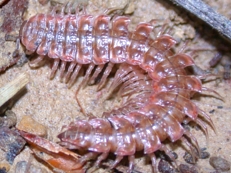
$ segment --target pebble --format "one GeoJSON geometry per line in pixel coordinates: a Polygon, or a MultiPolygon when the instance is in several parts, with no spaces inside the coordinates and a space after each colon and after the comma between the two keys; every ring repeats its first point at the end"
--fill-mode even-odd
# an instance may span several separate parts
{"type": "MultiPolygon", "coordinates": [[[[157,151],[156,154],[156,156],[160,157],[160,158],[169,162],[170,162],[174,161],[167,155],[162,151],[157,151]]],[[[170,153],[173,155],[174,159],[177,159],[178,157],[177,153],[173,152],[170,153]]]]}
{"type": "MultiPolygon", "coordinates": [[[[186,152],[185,151],[185,155],[183,157],[186,162],[192,164],[196,163],[195,162],[193,159],[193,157],[190,153],[186,152]]],[[[210,157],[210,154],[206,151],[205,150],[207,149],[201,148],[203,149],[199,149],[201,150],[199,158],[202,159],[206,159],[210,157]]],[[[196,153],[197,153],[196,149],[195,152],[196,153]]]]}
{"type": "Polygon", "coordinates": [[[195,164],[195,160],[194,160],[192,155],[190,153],[186,152],[185,153],[183,157],[186,162],[190,164],[195,164]]]}
{"type": "Polygon", "coordinates": [[[206,152],[207,151],[202,151],[200,154],[200,159],[206,159],[210,157],[210,153],[206,152]]]}
{"type": "Polygon", "coordinates": [[[32,164],[27,162],[28,161],[21,161],[17,163],[15,169],[15,173],[26,173],[24,172],[33,173],[47,173],[47,171],[45,169],[37,167],[32,164]]]}
{"type": "Polygon", "coordinates": [[[229,171],[230,169],[230,163],[226,160],[220,157],[211,157],[209,161],[210,165],[216,169],[216,170],[223,171],[229,171]]]}
{"type": "Polygon", "coordinates": [[[184,121],[182,125],[185,130],[190,131],[191,126],[189,124],[185,124],[184,121]]]}
{"type": "Polygon", "coordinates": [[[1,127],[0,130],[0,147],[5,153],[5,159],[11,164],[13,163],[14,159],[19,153],[22,149],[26,143],[26,141],[14,130],[10,129],[7,127],[1,127]]]}
{"type": "Polygon", "coordinates": [[[180,173],[198,173],[198,172],[194,166],[190,167],[190,166],[183,164],[181,164],[179,165],[180,173]]]}
{"type": "Polygon", "coordinates": [[[210,111],[208,112],[211,114],[215,112],[215,110],[213,109],[210,111]]]}
{"type": "Polygon", "coordinates": [[[161,159],[158,165],[158,169],[160,173],[175,173],[175,169],[171,167],[169,163],[166,161],[162,159],[161,159]]]}
{"type": "Polygon", "coordinates": [[[8,127],[12,127],[16,125],[17,121],[17,119],[16,115],[13,111],[9,110],[8,109],[5,113],[5,116],[1,117],[0,118],[0,127],[4,126],[8,127]]]}
{"type": "Polygon", "coordinates": [[[47,128],[43,125],[34,120],[32,117],[28,116],[23,116],[23,117],[19,123],[17,124],[17,128],[20,130],[25,131],[29,133],[31,133],[42,137],[46,137],[47,135],[47,128]]]}

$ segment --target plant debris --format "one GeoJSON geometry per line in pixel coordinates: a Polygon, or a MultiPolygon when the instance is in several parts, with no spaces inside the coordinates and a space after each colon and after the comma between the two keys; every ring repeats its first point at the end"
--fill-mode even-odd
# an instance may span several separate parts
{"type": "Polygon", "coordinates": [[[22,57],[24,53],[20,53],[18,52],[15,54],[16,47],[14,42],[10,41],[6,41],[6,38],[10,37],[11,38],[17,38],[19,34],[19,30],[21,25],[23,21],[22,17],[25,10],[28,4],[28,0],[11,0],[2,6],[0,13],[0,19],[1,17],[0,24],[0,46],[1,44],[0,50],[1,54],[0,55],[0,72],[4,71],[9,67],[17,63],[18,60],[22,57]]]}
{"type": "Polygon", "coordinates": [[[7,127],[1,127],[0,130],[0,147],[5,153],[5,159],[11,164],[13,163],[14,159],[19,153],[22,149],[26,143],[26,141],[21,137],[19,133],[14,130],[10,129],[7,127]]]}
{"type": "Polygon", "coordinates": [[[10,99],[24,87],[25,87],[25,86],[29,81],[29,79],[27,75],[23,73],[21,74],[16,78],[12,81],[8,83],[4,86],[0,88],[0,107],[6,102],[10,99]]]}

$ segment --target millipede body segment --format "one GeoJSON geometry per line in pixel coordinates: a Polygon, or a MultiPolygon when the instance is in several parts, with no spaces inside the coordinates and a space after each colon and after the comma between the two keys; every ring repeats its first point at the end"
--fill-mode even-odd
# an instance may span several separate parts
{"type": "Polygon", "coordinates": [[[79,160],[83,164],[91,158],[99,155],[95,165],[99,165],[102,160],[106,159],[110,151],[116,155],[116,159],[112,167],[116,166],[124,156],[128,156],[129,160],[129,170],[131,171],[134,166],[134,155],[136,151],[142,151],[151,158],[155,170],[156,164],[155,151],[160,150],[164,151],[170,158],[174,160],[172,153],[162,142],[168,138],[173,142],[180,140],[192,149],[194,145],[198,149],[197,141],[193,135],[182,127],[181,123],[186,119],[198,123],[207,132],[206,124],[200,119],[199,115],[207,120],[212,124],[210,117],[203,111],[198,108],[190,99],[195,92],[202,92],[202,90],[206,90],[197,76],[187,74],[185,68],[194,64],[192,58],[188,55],[182,53],[174,54],[170,49],[177,43],[170,35],[161,33],[155,38],[150,37],[153,27],[150,23],[139,23],[134,31],[129,31],[128,26],[130,21],[128,17],[120,16],[113,18],[106,15],[93,16],[82,12],[75,14],[63,14],[63,11],[58,15],[55,10],[49,14],[38,14],[23,23],[20,32],[20,38],[22,43],[30,53],[38,53],[38,58],[30,62],[30,66],[35,66],[46,58],[54,59],[50,77],[53,78],[58,68],[60,68],[60,78],[65,80],[70,86],[74,83],[82,66],[88,64],[81,86],[91,83],[99,85],[97,89],[103,88],[106,81],[116,64],[120,64],[114,75],[113,80],[108,92],[117,91],[118,95],[125,98],[125,102],[120,107],[109,112],[105,112],[101,118],[95,118],[88,120],[79,120],[70,124],[67,129],[58,136],[61,141],[60,144],[70,149],[80,149],[89,150],[90,152],[79,160]],[[98,83],[95,81],[100,79],[98,83]]]}

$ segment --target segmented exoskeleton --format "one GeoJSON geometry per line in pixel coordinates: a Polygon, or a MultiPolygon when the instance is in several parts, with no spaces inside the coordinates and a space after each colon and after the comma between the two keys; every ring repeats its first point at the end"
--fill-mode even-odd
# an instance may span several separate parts
{"type": "Polygon", "coordinates": [[[81,149],[90,150],[89,154],[85,155],[80,161],[83,165],[87,160],[100,154],[95,165],[99,165],[102,160],[106,159],[110,151],[116,155],[116,159],[112,167],[119,163],[124,156],[128,156],[129,160],[129,170],[131,171],[134,166],[134,153],[141,150],[151,158],[154,169],[156,164],[155,151],[160,150],[164,151],[170,158],[174,160],[172,153],[162,142],[168,138],[173,142],[181,140],[192,149],[193,145],[186,139],[190,138],[198,150],[197,140],[192,134],[184,129],[181,124],[185,119],[194,121],[198,124],[207,132],[207,128],[204,122],[197,116],[200,115],[213,125],[212,121],[208,115],[197,107],[190,99],[195,92],[201,92],[208,89],[203,87],[200,79],[196,76],[187,74],[185,67],[194,65],[192,58],[188,55],[181,53],[174,54],[170,49],[177,43],[169,34],[160,34],[155,38],[150,37],[153,27],[150,23],[139,23],[134,31],[128,31],[129,18],[124,16],[119,16],[111,19],[111,17],[106,15],[93,16],[85,13],[85,12],[74,14],[69,13],[65,15],[63,11],[58,15],[55,10],[49,14],[38,14],[32,17],[23,23],[20,32],[20,38],[22,43],[29,52],[35,52],[40,56],[29,64],[34,66],[47,57],[53,59],[54,63],[52,68],[50,77],[53,78],[58,68],[60,68],[60,79],[64,78],[70,87],[76,79],[80,70],[84,64],[88,64],[81,86],[94,82],[100,75],[99,89],[103,88],[105,82],[111,73],[114,64],[121,64],[116,70],[109,92],[113,92],[115,88],[120,87],[118,92],[121,96],[125,95],[129,96],[121,107],[104,114],[103,118],[95,118],[88,120],[79,120],[70,124],[66,130],[58,136],[62,145],[70,149],[81,149]]]}

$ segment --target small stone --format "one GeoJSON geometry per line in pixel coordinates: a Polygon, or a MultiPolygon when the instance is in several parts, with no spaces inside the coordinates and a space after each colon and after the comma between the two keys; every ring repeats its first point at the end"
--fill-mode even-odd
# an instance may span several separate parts
{"type": "Polygon", "coordinates": [[[200,159],[206,159],[210,157],[210,153],[206,152],[207,151],[202,151],[200,154],[200,159]]]}
{"type": "Polygon", "coordinates": [[[168,162],[162,159],[161,159],[158,165],[158,168],[159,172],[164,173],[175,173],[175,171],[170,165],[168,162]]]}
{"type": "Polygon", "coordinates": [[[4,126],[9,127],[15,126],[17,121],[17,118],[14,112],[10,110],[8,110],[5,112],[5,116],[1,117],[0,118],[0,127],[4,126]]]}
{"type": "Polygon", "coordinates": [[[190,127],[191,128],[189,124],[187,124],[183,123],[182,125],[185,130],[190,131],[190,127]]]}
{"type": "Polygon", "coordinates": [[[173,155],[176,160],[178,157],[177,153],[176,152],[172,152],[173,155]]]}
{"type": "MultiPolygon", "coordinates": [[[[162,151],[157,151],[156,154],[156,156],[160,157],[160,158],[169,162],[170,162],[174,161],[166,154],[162,151]]],[[[175,160],[176,158],[177,160],[178,156],[177,153],[173,152],[171,152],[171,153],[175,160]]]]}
{"type": "Polygon", "coordinates": [[[32,164],[25,161],[21,161],[17,163],[15,168],[15,172],[18,173],[25,173],[26,171],[30,173],[46,173],[48,172],[44,169],[37,167],[32,164]]]}
{"type": "Polygon", "coordinates": [[[32,117],[28,116],[24,116],[18,124],[17,127],[19,130],[26,131],[26,132],[34,134],[42,137],[46,137],[47,133],[47,128],[43,125],[34,120],[32,117]]]}
{"type": "Polygon", "coordinates": [[[208,112],[211,114],[215,112],[215,110],[213,109],[210,111],[208,112]]]}
{"type": "Polygon", "coordinates": [[[230,169],[230,163],[226,160],[220,157],[211,157],[209,161],[210,165],[214,167],[216,170],[223,171],[229,171],[230,169]]]}
{"type": "Polygon", "coordinates": [[[184,164],[180,164],[179,167],[181,173],[198,173],[198,172],[194,166],[190,167],[190,166],[184,164]]]}
{"type": "Polygon", "coordinates": [[[1,127],[0,130],[0,147],[5,153],[5,159],[11,164],[13,163],[14,159],[17,155],[22,149],[26,143],[26,142],[17,132],[13,130],[8,128],[9,127],[1,127]]]}
{"type": "MultiPolygon", "coordinates": [[[[194,148],[194,153],[198,156],[199,156],[200,159],[206,159],[210,157],[210,154],[204,150],[206,150],[206,148],[202,148],[201,150],[200,148],[200,155],[199,155],[197,150],[195,149],[194,148]]],[[[191,164],[195,164],[195,160],[194,160],[192,155],[190,153],[186,152],[185,151],[185,155],[183,157],[186,162],[191,164]]]]}
{"type": "Polygon", "coordinates": [[[195,164],[195,160],[193,159],[192,155],[187,152],[185,152],[185,155],[183,157],[186,162],[191,164],[195,164]]]}

